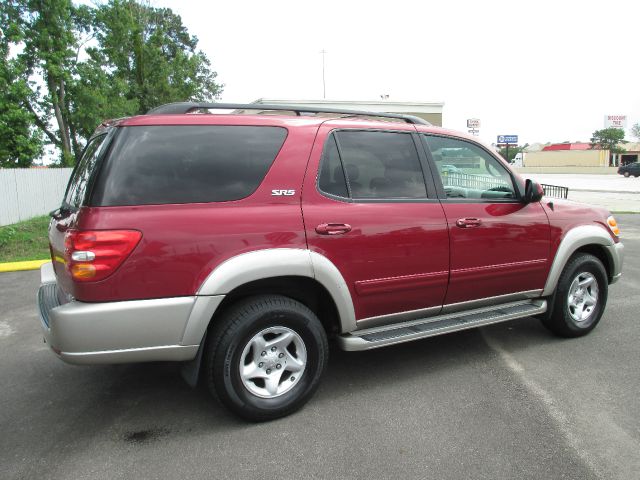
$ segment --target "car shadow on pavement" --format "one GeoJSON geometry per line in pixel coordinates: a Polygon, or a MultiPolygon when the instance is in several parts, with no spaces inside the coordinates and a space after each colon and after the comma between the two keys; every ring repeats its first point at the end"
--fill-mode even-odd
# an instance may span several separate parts
{"type": "MultiPolygon", "coordinates": [[[[364,352],[344,352],[332,344],[328,369],[317,393],[303,411],[322,415],[324,410],[338,407],[343,400],[348,409],[364,391],[368,395],[383,395],[389,391],[409,388],[413,385],[446,382],[449,376],[466,369],[481,369],[495,359],[495,354],[486,343],[479,329],[466,331],[364,352]]],[[[115,366],[89,367],[103,370],[96,380],[104,387],[102,394],[110,401],[92,405],[91,415],[108,416],[112,410],[117,411],[117,423],[126,429],[118,429],[120,437],[136,445],[171,435],[247,428],[250,424],[236,417],[225,409],[217,400],[212,398],[203,386],[193,389],[186,385],[180,376],[180,365],[167,363],[150,363],[115,366]],[[104,376],[110,377],[110,382],[104,382],[104,376]]],[[[510,331],[518,344],[530,346],[560,341],[546,332],[534,318],[504,323],[498,328],[510,331]]],[[[91,370],[85,369],[84,377],[91,376],[91,370]]]]}
{"type": "MultiPolygon", "coordinates": [[[[84,443],[96,441],[116,442],[135,448],[202,435],[209,436],[218,433],[242,432],[248,429],[259,435],[269,424],[251,424],[236,417],[209,395],[204,386],[193,389],[181,379],[179,363],[159,363],[74,367],[59,363],[52,367],[49,380],[40,387],[54,389],[47,405],[47,418],[58,419],[52,429],[56,435],[74,439],[66,448],[82,448],[84,443]]],[[[496,355],[485,342],[479,329],[466,331],[364,352],[345,352],[332,345],[328,369],[317,393],[301,411],[277,422],[278,428],[283,429],[302,418],[306,421],[349,413],[355,415],[367,404],[373,409],[369,417],[376,415],[382,402],[393,411],[393,403],[401,403],[406,396],[414,394],[428,402],[431,393],[450,391],[453,396],[461,385],[460,378],[471,378],[495,368],[496,355]]],[[[518,340],[530,346],[559,341],[550,335],[532,318],[502,324],[500,328],[509,329],[518,340]]]]}

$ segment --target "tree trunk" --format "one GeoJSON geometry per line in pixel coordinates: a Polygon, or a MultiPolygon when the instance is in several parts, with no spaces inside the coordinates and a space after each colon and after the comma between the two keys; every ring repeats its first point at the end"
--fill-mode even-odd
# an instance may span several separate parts
{"type": "Polygon", "coordinates": [[[65,86],[63,78],[57,84],[49,73],[47,76],[47,82],[54,112],[58,126],[60,140],[63,157],[63,163],[67,164],[72,156],[73,156],[68,124],[64,111],[66,110],[64,102],[65,100],[65,86]]]}
{"type": "Polygon", "coordinates": [[[140,109],[139,114],[144,114],[149,110],[148,100],[145,89],[144,68],[144,58],[143,37],[143,33],[140,27],[138,27],[133,31],[134,39],[133,56],[134,56],[136,80],[138,93],[140,100],[140,109]]]}
{"type": "Polygon", "coordinates": [[[82,152],[82,148],[77,139],[77,134],[76,129],[73,122],[69,122],[69,127],[72,145],[74,155],[75,159],[75,162],[78,162],[81,157],[82,152]]]}

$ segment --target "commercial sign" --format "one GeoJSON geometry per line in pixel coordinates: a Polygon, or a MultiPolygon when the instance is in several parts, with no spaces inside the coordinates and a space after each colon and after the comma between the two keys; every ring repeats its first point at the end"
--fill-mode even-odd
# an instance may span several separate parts
{"type": "Polygon", "coordinates": [[[500,144],[517,144],[518,142],[518,135],[498,135],[497,138],[497,143],[500,144]]]}
{"type": "Polygon", "coordinates": [[[479,129],[480,127],[480,120],[478,119],[467,119],[467,128],[470,129],[479,129]]]}
{"type": "Polygon", "coordinates": [[[604,122],[605,128],[626,128],[627,124],[627,115],[605,115],[604,122]]]}

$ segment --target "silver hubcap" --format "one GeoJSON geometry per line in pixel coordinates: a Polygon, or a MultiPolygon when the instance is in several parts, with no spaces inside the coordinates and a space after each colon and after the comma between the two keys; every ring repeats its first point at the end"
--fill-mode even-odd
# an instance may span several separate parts
{"type": "Polygon", "coordinates": [[[569,312],[572,318],[577,322],[583,322],[589,319],[593,313],[597,305],[598,299],[598,285],[595,277],[591,273],[583,272],[576,276],[570,286],[567,301],[569,312]]]}
{"type": "Polygon", "coordinates": [[[251,338],[243,350],[239,364],[240,376],[244,386],[253,394],[262,398],[272,398],[282,395],[294,387],[299,381],[305,369],[307,358],[307,352],[302,338],[294,331],[286,327],[277,326],[264,329],[251,338]]]}

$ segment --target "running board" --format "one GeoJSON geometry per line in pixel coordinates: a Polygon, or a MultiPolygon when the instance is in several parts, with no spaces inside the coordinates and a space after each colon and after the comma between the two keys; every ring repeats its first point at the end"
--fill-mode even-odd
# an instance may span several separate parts
{"type": "Polygon", "coordinates": [[[403,323],[355,331],[351,333],[338,336],[338,343],[343,350],[351,351],[366,350],[444,334],[535,315],[547,312],[547,300],[537,299],[498,305],[421,319],[403,323]]]}

